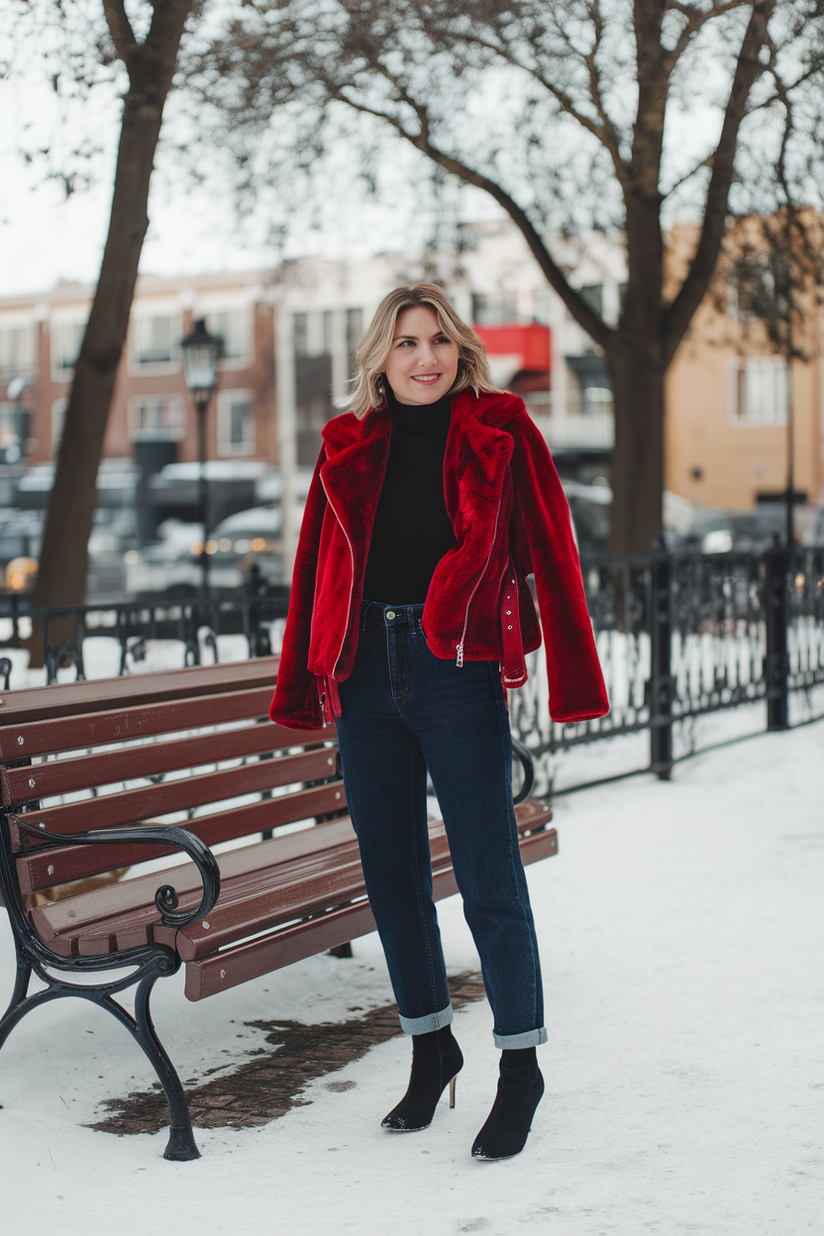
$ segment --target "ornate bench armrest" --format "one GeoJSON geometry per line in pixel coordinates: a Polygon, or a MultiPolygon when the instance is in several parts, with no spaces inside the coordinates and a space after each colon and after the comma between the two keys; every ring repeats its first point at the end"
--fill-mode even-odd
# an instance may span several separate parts
{"type": "Polygon", "coordinates": [[[534,765],[532,756],[526,746],[513,736],[511,741],[513,754],[520,763],[523,771],[523,783],[519,792],[514,796],[513,801],[515,805],[525,801],[529,797],[534,785],[534,765]]]}
{"type": "Polygon", "coordinates": [[[208,846],[192,832],[179,826],[150,825],[139,827],[89,831],[81,834],[53,834],[27,824],[22,816],[9,816],[20,829],[36,837],[62,845],[71,844],[101,844],[130,842],[168,845],[186,851],[198,867],[203,885],[203,894],[200,904],[192,910],[177,912],[178,896],[172,885],[166,884],[157,889],[154,899],[164,925],[172,927],[186,926],[204,917],[214,907],[220,892],[220,875],[217,861],[208,846]]]}

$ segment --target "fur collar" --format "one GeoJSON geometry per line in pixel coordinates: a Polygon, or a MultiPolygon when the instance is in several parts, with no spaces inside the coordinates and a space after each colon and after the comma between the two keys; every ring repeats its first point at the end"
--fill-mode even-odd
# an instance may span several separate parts
{"type": "MultiPolygon", "coordinates": [[[[323,435],[327,457],[321,468],[321,480],[328,499],[349,537],[360,541],[365,533],[368,540],[385,474],[393,424],[387,411],[372,409],[360,420],[350,412],[334,417],[324,426],[323,435]]],[[[451,520],[456,524],[461,510],[460,494],[467,486],[493,500],[500,491],[513,448],[512,436],[503,428],[523,411],[522,400],[506,392],[484,392],[477,396],[469,389],[454,397],[444,462],[446,507],[451,520]]]]}

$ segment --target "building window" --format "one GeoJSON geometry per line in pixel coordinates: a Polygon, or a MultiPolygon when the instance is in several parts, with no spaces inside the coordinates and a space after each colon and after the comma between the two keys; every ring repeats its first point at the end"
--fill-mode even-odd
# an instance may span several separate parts
{"type": "Polygon", "coordinates": [[[163,314],[136,318],[132,324],[132,356],[135,366],[142,368],[148,368],[160,365],[166,367],[177,360],[177,349],[180,333],[180,324],[177,315],[163,314]]]}
{"type": "Polygon", "coordinates": [[[362,308],[348,308],[346,311],[346,341],[347,353],[351,356],[353,356],[363,334],[363,312],[362,308]]]}
{"type": "Polygon", "coordinates": [[[220,336],[223,340],[223,348],[222,359],[231,362],[248,361],[251,355],[251,313],[249,309],[220,310],[206,315],[207,329],[213,334],[220,336]]]}
{"type": "Polygon", "coordinates": [[[740,256],[733,264],[731,276],[730,315],[742,321],[761,319],[770,325],[779,327],[786,322],[791,308],[791,300],[788,290],[793,284],[792,271],[785,255],[777,253],[770,259],[749,254],[740,256]]]}
{"type": "Polygon", "coordinates": [[[57,456],[62,438],[66,412],[68,404],[68,399],[64,397],[57,400],[52,404],[51,417],[51,433],[52,453],[55,458],[57,456]]]}
{"type": "Polygon", "coordinates": [[[304,356],[308,355],[309,346],[308,335],[308,314],[304,312],[293,314],[293,334],[294,352],[295,356],[304,356]]]}
{"type": "Polygon", "coordinates": [[[332,354],[333,329],[333,315],[331,310],[326,310],[322,312],[321,323],[321,350],[323,354],[332,354]]]}
{"type": "Polygon", "coordinates": [[[57,380],[67,380],[71,377],[79,352],[85,328],[85,322],[67,322],[54,324],[51,329],[51,364],[53,376],[57,380]]]}
{"type": "Polygon", "coordinates": [[[27,325],[0,328],[0,380],[8,381],[18,376],[29,376],[34,372],[36,361],[36,343],[35,326],[27,325]]]}
{"type": "Polygon", "coordinates": [[[313,467],[322,444],[321,434],[324,424],[336,413],[331,401],[332,357],[327,354],[319,357],[295,357],[295,382],[297,449],[297,461],[300,466],[313,467]]]}
{"type": "Polygon", "coordinates": [[[538,288],[532,294],[532,321],[544,325],[550,325],[551,321],[551,298],[549,289],[545,288],[538,288]]]}
{"type": "Polygon", "coordinates": [[[16,403],[0,403],[0,463],[11,464],[19,464],[23,458],[27,425],[28,414],[26,410],[21,410],[16,403]]]}
{"type": "Polygon", "coordinates": [[[737,358],[730,361],[729,372],[729,405],[732,422],[749,426],[786,424],[788,410],[789,388],[787,364],[784,360],[776,358],[737,358]]]}
{"type": "Polygon", "coordinates": [[[176,441],[182,439],[184,426],[184,405],[181,395],[172,394],[133,397],[129,402],[128,414],[129,428],[129,436],[132,441],[147,440],[167,440],[176,441]]]}
{"type": "Polygon", "coordinates": [[[248,456],[255,453],[255,421],[253,395],[248,391],[221,391],[218,395],[218,453],[224,456],[248,456]]]}
{"type": "Polygon", "coordinates": [[[519,323],[518,304],[517,294],[513,293],[478,294],[472,293],[472,311],[473,321],[479,325],[493,326],[519,323]]]}
{"type": "Polygon", "coordinates": [[[603,285],[602,283],[584,285],[579,289],[580,295],[587,305],[596,313],[601,317],[603,314],[603,285]]]}

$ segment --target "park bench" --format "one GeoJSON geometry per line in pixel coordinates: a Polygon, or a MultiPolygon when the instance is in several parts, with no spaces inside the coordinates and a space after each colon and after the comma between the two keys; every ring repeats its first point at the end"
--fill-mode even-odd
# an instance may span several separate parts
{"type": "MultiPolygon", "coordinates": [[[[193,1002],[316,953],[338,949],[374,928],[338,765],[334,727],[299,732],[273,724],[266,718],[279,658],[265,657],[243,662],[0,693],[0,776],[2,783],[0,878],[16,946],[17,975],[9,1008],[0,1022],[0,1046],[27,1011],[56,998],[73,995],[107,1008],[130,1032],[153,1064],[169,1101],[171,1124],[165,1158],[183,1160],[198,1157],[184,1091],[152,1023],[148,998],[157,979],[185,968],[185,994],[193,1002]],[[114,998],[134,985],[134,1017],[114,998]],[[29,994],[32,971],[45,986],[29,994]]],[[[557,852],[550,807],[533,798],[516,805],[522,855],[527,863],[557,852]]],[[[435,897],[445,897],[457,891],[443,825],[433,821],[430,830],[435,897]]]]}

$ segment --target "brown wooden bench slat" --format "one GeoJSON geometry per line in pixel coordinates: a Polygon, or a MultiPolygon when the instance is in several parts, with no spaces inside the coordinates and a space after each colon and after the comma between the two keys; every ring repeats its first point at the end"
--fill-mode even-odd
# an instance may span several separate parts
{"type": "MultiPolygon", "coordinates": [[[[231,930],[215,934],[222,944],[229,943],[233,931],[243,938],[260,930],[274,928],[310,912],[318,912],[365,894],[356,841],[349,840],[321,851],[300,856],[288,862],[276,862],[270,869],[260,868],[243,873],[221,884],[221,899],[226,898],[222,923],[228,924],[241,908],[250,922],[236,923],[231,930]]],[[[61,953],[67,956],[97,956],[150,942],[166,944],[177,949],[181,956],[195,954],[195,947],[184,944],[184,952],[180,952],[180,934],[175,928],[162,926],[154,906],[145,906],[132,913],[115,915],[92,926],[62,932],[54,942],[61,953]]],[[[179,909],[197,906],[200,890],[190,890],[180,896],[179,909]]],[[[208,946],[209,932],[206,927],[201,953],[216,951],[208,946]]],[[[212,925],[213,911],[205,921],[212,925]]]]}
{"type": "MultiPolygon", "coordinates": [[[[307,887],[314,879],[320,886],[324,879],[335,879],[338,872],[349,868],[358,851],[351,824],[346,816],[347,829],[336,843],[327,835],[322,845],[285,847],[288,858],[275,847],[269,851],[273,859],[269,865],[245,863],[221,864],[221,903],[225,901],[223,922],[238,915],[239,907],[248,908],[250,921],[261,898],[265,899],[270,891],[277,897],[291,885],[301,883],[307,887]]],[[[49,938],[61,941],[69,956],[78,951],[91,955],[106,951],[104,937],[129,937],[130,941],[142,943],[148,940],[167,940],[151,892],[151,899],[144,897],[141,904],[129,910],[116,909],[109,915],[95,915],[95,919],[72,923],[72,910],[80,916],[77,907],[68,907],[62,917],[50,912],[51,906],[38,907],[32,912],[39,925],[49,934],[59,923],[60,929],[49,938]],[[85,946],[90,940],[95,942],[90,948],[85,946]]],[[[177,878],[179,867],[153,876],[155,889],[166,880],[174,886],[179,896],[180,909],[196,905],[201,891],[190,877],[177,878]]],[[[284,901],[284,915],[277,921],[287,921],[294,916],[293,908],[284,901]]],[[[220,925],[213,912],[207,920],[216,928],[215,936],[220,925]]],[[[113,948],[123,948],[123,943],[116,943],[113,948]]],[[[240,934],[249,934],[244,925],[240,934]]]]}
{"type": "MultiPolygon", "coordinates": [[[[117,948],[144,943],[148,936],[153,942],[173,945],[183,960],[208,955],[238,940],[353,900],[366,895],[357,842],[349,842],[323,852],[304,856],[291,862],[249,873],[221,887],[221,902],[225,901],[222,914],[216,917],[214,908],[198,925],[200,930],[194,940],[183,938],[181,932],[158,923],[156,913],[152,924],[140,915],[125,917],[110,928],[105,923],[101,930],[77,935],[78,955],[99,955],[110,951],[109,938],[114,937],[117,948]]],[[[192,907],[197,904],[198,894],[189,894],[187,900],[192,907]]],[[[187,903],[181,898],[181,909],[187,903]]]]}
{"type": "MultiPolygon", "coordinates": [[[[185,961],[201,958],[249,935],[287,921],[294,915],[294,907],[300,903],[300,898],[294,899],[293,890],[303,885],[303,903],[314,909],[327,909],[332,904],[363,895],[364,887],[357,846],[353,843],[349,850],[356,870],[349,872],[349,853],[336,852],[328,862],[323,854],[307,856],[290,865],[289,870],[270,870],[262,881],[254,878],[227,887],[206,920],[193,923],[178,933],[177,950],[185,961]],[[351,874],[353,892],[347,897],[351,874]]],[[[446,832],[439,820],[428,830],[433,873],[451,862],[446,832]]],[[[530,818],[534,825],[535,815],[532,811],[530,818]]]]}
{"type": "MultiPolygon", "coordinates": [[[[180,896],[199,892],[201,883],[197,866],[190,862],[168,868],[167,872],[155,872],[125,879],[118,883],[69,896],[36,907],[33,912],[44,935],[50,942],[65,933],[78,933],[78,923],[85,924],[93,931],[96,924],[148,910],[159,920],[153,897],[159,884],[167,877],[180,896]]],[[[349,816],[342,817],[221,853],[217,857],[222,883],[262,867],[268,867],[354,840],[355,836],[349,816]]]]}
{"type": "MultiPolygon", "coordinates": [[[[277,869],[269,874],[265,886],[254,880],[240,885],[230,884],[226,891],[226,906],[217,905],[206,920],[201,920],[178,933],[176,950],[186,963],[212,955],[253,935],[289,922],[293,919],[325,911],[367,895],[356,841],[329,855],[314,855],[290,865],[288,870],[277,869]]],[[[433,875],[452,864],[445,832],[432,831],[429,836],[433,875]]]]}
{"type": "Polygon", "coordinates": [[[141,705],[64,718],[33,721],[24,726],[13,725],[0,727],[0,759],[9,760],[88,748],[166,733],[180,732],[236,720],[264,718],[271,702],[272,688],[265,686],[172,701],[165,705],[141,705]]]}
{"type": "MultiPolygon", "coordinates": [[[[227,664],[124,676],[116,678],[86,681],[0,693],[0,713],[4,726],[22,724],[29,720],[75,716],[79,714],[113,709],[119,705],[129,707],[149,705],[158,701],[162,702],[247,688],[266,687],[271,694],[281,656],[276,655],[227,664]]],[[[11,757],[0,747],[4,758],[11,757]]]]}
{"type": "MultiPolygon", "coordinates": [[[[299,917],[318,912],[365,895],[364,879],[357,844],[353,843],[327,855],[312,855],[289,865],[289,870],[274,869],[263,884],[253,879],[240,887],[231,883],[226,890],[226,895],[205,919],[178,933],[177,948],[180,956],[186,961],[207,956],[239,940],[299,917]]],[[[434,837],[430,839],[433,869],[449,861],[446,837],[434,837]]]]}
{"type": "MultiPolygon", "coordinates": [[[[368,901],[362,901],[293,925],[275,935],[249,941],[227,955],[219,954],[201,961],[193,961],[186,964],[184,993],[187,999],[194,1002],[358,938],[377,930],[368,901]]],[[[438,892],[438,884],[433,884],[436,897],[445,895],[438,892]]]]}
{"type": "MultiPolygon", "coordinates": [[[[210,927],[193,944],[193,957],[224,946],[229,941],[222,926],[225,918],[237,917],[236,939],[259,930],[260,899],[277,901],[282,912],[267,919],[267,927],[292,918],[293,904],[281,896],[283,887],[301,885],[307,903],[332,898],[334,905],[343,898],[362,895],[362,879],[354,895],[349,886],[326,882],[310,898],[308,881],[322,872],[326,877],[340,873],[358,851],[349,817],[224,854],[218,858],[222,881],[220,903],[209,916],[210,927]]],[[[116,948],[131,947],[149,940],[163,941],[166,933],[155,931],[160,919],[152,897],[163,876],[157,872],[92,894],[83,894],[38,908],[33,912],[42,936],[63,955],[98,955],[116,948]]],[[[194,863],[170,869],[168,878],[179,895],[181,908],[196,904],[201,885],[194,863]]],[[[429,827],[433,870],[450,861],[443,824],[438,820],[429,827]]],[[[520,834],[545,822],[551,813],[531,801],[516,809],[520,834]]]]}
{"type": "Polygon", "coordinates": [[[35,798],[44,798],[88,788],[103,786],[176,770],[202,767],[208,764],[272,752],[283,747],[302,745],[312,741],[328,741],[334,737],[334,731],[328,728],[313,735],[276,726],[266,720],[258,724],[253,723],[237,729],[221,729],[197,737],[154,742],[92,754],[45,761],[24,767],[3,770],[3,802],[9,805],[35,798]]]}
{"type": "MultiPolygon", "coordinates": [[[[343,809],[345,805],[342,781],[275,797],[210,815],[201,815],[186,823],[186,828],[210,845],[343,809]]],[[[17,858],[18,876],[22,894],[28,895],[51,886],[166,855],[172,852],[168,847],[139,846],[124,843],[124,845],[88,846],[68,846],[53,850],[38,849],[30,854],[20,854],[17,858]]]]}
{"type": "MultiPolygon", "coordinates": [[[[60,834],[84,832],[89,826],[89,814],[93,810],[95,828],[101,829],[133,824],[206,805],[223,802],[271,788],[334,776],[336,755],[328,748],[320,747],[306,752],[250,762],[213,772],[182,777],[129,790],[83,799],[66,804],[25,813],[25,821],[30,827],[60,834]]],[[[24,833],[21,848],[26,849],[38,845],[38,837],[24,833]]]]}
{"type": "MultiPolygon", "coordinates": [[[[197,1001],[239,984],[374,931],[375,923],[367,901],[333,910],[319,917],[288,927],[274,935],[253,939],[204,959],[188,961],[186,965],[185,994],[190,1001],[197,1001]]],[[[529,864],[557,853],[557,833],[553,828],[521,838],[521,852],[524,863],[529,864]]],[[[453,869],[449,866],[433,874],[433,891],[436,901],[458,892],[453,869]]]]}

